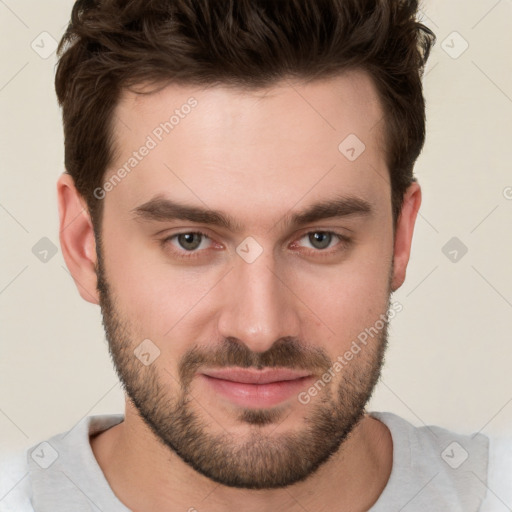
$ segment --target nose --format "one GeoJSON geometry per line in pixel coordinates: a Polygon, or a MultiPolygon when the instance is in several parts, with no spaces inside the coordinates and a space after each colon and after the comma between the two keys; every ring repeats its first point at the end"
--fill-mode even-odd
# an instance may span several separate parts
{"type": "Polygon", "coordinates": [[[263,352],[267,350],[279,339],[286,336],[299,337],[300,331],[299,312],[300,302],[287,282],[287,273],[282,269],[282,265],[276,265],[271,254],[266,255],[264,251],[256,261],[249,263],[240,258],[236,258],[233,269],[222,282],[222,307],[218,322],[219,335],[225,337],[233,337],[245,344],[248,349],[255,352],[263,352]]]}

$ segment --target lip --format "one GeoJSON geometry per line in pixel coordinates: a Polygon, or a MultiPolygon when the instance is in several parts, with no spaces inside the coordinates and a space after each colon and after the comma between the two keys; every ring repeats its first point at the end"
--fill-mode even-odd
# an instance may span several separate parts
{"type": "Polygon", "coordinates": [[[275,382],[288,381],[294,380],[309,376],[310,372],[287,369],[276,369],[270,368],[262,370],[239,368],[217,369],[206,370],[202,372],[205,375],[214,378],[234,382],[250,384],[267,384],[275,382]]]}
{"type": "Polygon", "coordinates": [[[306,371],[285,369],[270,369],[260,370],[235,368],[215,369],[202,371],[199,376],[216,396],[221,396],[233,404],[248,408],[266,408],[276,406],[296,395],[302,390],[306,388],[313,379],[312,375],[306,371]]]}

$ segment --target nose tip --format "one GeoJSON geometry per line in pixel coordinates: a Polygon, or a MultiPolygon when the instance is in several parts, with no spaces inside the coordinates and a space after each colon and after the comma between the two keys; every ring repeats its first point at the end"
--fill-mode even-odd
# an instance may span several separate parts
{"type": "Polygon", "coordinates": [[[224,319],[220,329],[222,336],[237,340],[237,342],[242,344],[252,352],[260,354],[267,352],[274,344],[279,339],[283,337],[284,330],[282,325],[273,323],[273,320],[261,315],[252,319],[248,317],[241,317],[237,318],[233,316],[231,321],[224,319]]]}
{"type": "Polygon", "coordinates": [[[250,264],[240,259],[236,268],[223,285],[226,289],[218,326],[221,336],[235,338],[247,346],[251,351],[261,353],[267,351],[278,339],[286,337],[296,337],[299,333],[299,322],[294,302],[294,297],[283,283],[283,279],[278,276],[262,255],[258,260],[250,264]]]}

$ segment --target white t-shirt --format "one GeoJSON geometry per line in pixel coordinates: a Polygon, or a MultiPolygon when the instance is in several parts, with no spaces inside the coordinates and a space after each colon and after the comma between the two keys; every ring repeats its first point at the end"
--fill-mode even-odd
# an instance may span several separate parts
{"type": "MultiPolygon", "coordinates": [[[[461,435],[437,426],[416,427],[401,417],[389,412],[369,412],[370,415],[384,423],[390,430],[393,442],[393,465],[388,483],[377,501],[369,512],[506,512],[512,510],[512,439],[488,437],[482,434],[461,435]]],[[[109,428],[123,421],[123,415],[87,416],[71,430],[57,435],[32,447],[15,457],[4,459],[0,464],[0,512],[129,512],[128,508],[114,494],[95,458],[90,445],[89,436],[109,428]]]]}

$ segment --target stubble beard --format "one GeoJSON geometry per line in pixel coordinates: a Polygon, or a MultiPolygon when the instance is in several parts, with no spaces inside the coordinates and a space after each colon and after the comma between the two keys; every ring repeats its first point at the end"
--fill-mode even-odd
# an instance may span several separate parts
{"type": "Polygon", "coordinates": [[[216,482],[229,487],[253,489],[268,489],[285,487],[306,479],[339,450],[364,415],[366,406],[379,379],[388,341],[388,320],[384,320],[384,327],[341,371],[336,389],[333,393],[334,380],[320,390],[315,400],[305,406],[298,402],[291,406],[304,408],[304,427],[289,431],[276,432],[286,417],[286,408],[253,409],[242,408],[238,414],[237,421],[248,426],[246,435],[242,438],[214,425],[220,433],[211,432],[214,421],[203,409],[199,398],[192,397],[191,387],[196,370],[201,366],[280,367],[311,369],[316,376],[324,375],[332,365],[329,357],[321,348],[312,349],[294,339],[282,337],[265,353],[251,352],[244,344],[229,338],[214,348],[194,346],[177,362],[179,387],[171,391],[162,378],[175,382],[172,377],[163,375],[166,370],[158,367],[158,360],[146,367],[134,356],[134,350],[141,340],[134,339],[134,330],[127,319],[122,318],[107,281],[101,255],[98,248],[97,276],[101,310],[110,353],[117,373],[128,397],[144,421],[159,441],[199,473],[216,482]]]}

